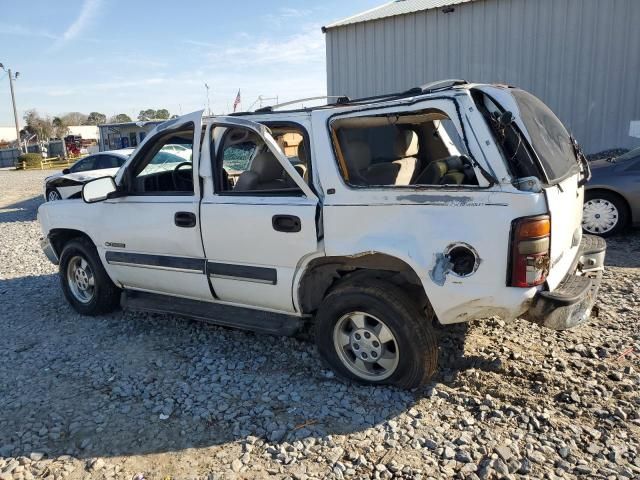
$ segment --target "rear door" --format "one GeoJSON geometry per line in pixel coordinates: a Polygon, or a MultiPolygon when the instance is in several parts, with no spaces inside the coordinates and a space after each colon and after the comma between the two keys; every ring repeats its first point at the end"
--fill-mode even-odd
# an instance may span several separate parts
{"type": "Polygon", "coordinates": [[[511,89],[510,93],[517,103],[518,111],[518,120],[522,130],[528,134],[529,141],[546,176],[545,194],[551,219],[551,233],[550,270],[546,281],[553,290],[563,279],[569,271],[578,252],[582,233],[581,225],[583,212],[584,188],[579,184],[583,176],[570,135],[564,126],[548,106],[531,94],[519,89],[511,89]]]}
{"type": "MultiPolygon", "coordinates": [[[[208,127],[204,144],[200,174],[205,185],[200,211],[203,244],[207,262],[207,275],[217,301],[289,312],[294,312],[293,288],[294,278],[302,261],[319,250],[316,220],[318,213],[318,198],[298,173],[265,126],[238,118],[221,117],[208,127]]],[[[310,141],[305,132],[304,142],[310,141]]]]}
{"type": "Polygon", "coordinates": [[[569,271],[578,252],[582,233],[581,225],[583,208],[584,187],[580,185],[585,173],[576,156],[572,139],[565,127],[548,106],[531,94],[519,89],[488,86],[475,87],[486,94],[504,110],[512,113],[515,123],[534,153],[535,163],[539,166],[534,169],[543,187],[551,222],[550,267],[547,282],[551,290],[555,289],[569,271]]]}
{"type": "Polygon", "coordinates": [[[584,195],[584,189],[578,187],[579,178],[577,174],[565,179],[557,184],[544,188],[551,219],[551,250],[550,255],[551,263],[547,281],[551,289],[555,288],[562,280],[569,271],[578,252],[582,231],[582,218],[584,195]]]}

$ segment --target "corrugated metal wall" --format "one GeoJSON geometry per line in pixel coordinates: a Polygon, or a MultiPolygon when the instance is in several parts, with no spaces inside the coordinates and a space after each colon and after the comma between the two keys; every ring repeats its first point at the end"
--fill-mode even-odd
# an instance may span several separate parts
{"type": "Polygon", "coordinates": [[[548,104],[576,136],[587,152],[591,153],[610,148],[640,146],[640,139],[629,136],[630,121],[640,120],[640,0],[484,0],[456,6],[454,13],[445,14],[438,10],[425,11],[330,29],[326,32],[327,56],[328,94],[356,97],[399,91],[439,79],[462,78],[472,81],[508,83],[532,92],[548,104]]]}

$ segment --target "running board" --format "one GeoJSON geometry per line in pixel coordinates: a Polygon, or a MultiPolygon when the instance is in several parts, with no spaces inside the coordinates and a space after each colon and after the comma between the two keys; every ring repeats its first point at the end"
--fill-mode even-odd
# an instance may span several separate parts
{"type": "Polygon", "coordinates": [[[304,323],[303,319],[296,316],[216,303],[186,299],[172,296],[128,290],[124,290],[122,295],[121,302],[123,308],[133,310],[172,314],[191,318],[222,326],[242,329],[257,332],[283,336],[292,336],[300,330],[304,323]]]}

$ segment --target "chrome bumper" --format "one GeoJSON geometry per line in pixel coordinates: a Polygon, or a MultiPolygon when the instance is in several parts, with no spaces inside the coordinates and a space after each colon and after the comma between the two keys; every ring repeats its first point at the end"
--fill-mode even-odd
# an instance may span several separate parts
{"type": "Polygon", "coordinates": [[[40,239],[41,247],[46,257],[55,265],[59,265],[59,259],[47,236],[40,239]]]}

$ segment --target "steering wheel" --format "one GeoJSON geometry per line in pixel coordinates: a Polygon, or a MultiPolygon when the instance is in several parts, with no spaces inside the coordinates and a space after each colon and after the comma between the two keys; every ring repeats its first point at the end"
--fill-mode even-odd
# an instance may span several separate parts
{"type": "Polygon", "coordinates": [[[192,188],[193,182],[192,170],[188,172],[185,170],[180,170],[183,166],[188,166],[192,168],[192,162],[181,162],[176,166],[172,172],[172,181],[174,185],[174,188],[178,191],[188,190],[192,188]],[[186,186],[186,189],[181,187],[186,186]]]}

